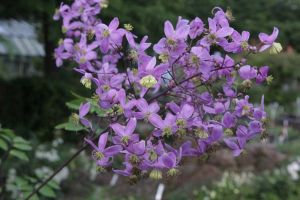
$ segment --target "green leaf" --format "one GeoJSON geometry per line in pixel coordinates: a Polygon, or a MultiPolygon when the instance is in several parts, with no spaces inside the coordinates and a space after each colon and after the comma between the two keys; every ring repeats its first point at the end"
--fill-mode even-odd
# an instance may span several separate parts
{"type": "Polygon", "coordinates": [[[17,136],[18,137],[13,138],[13,143],[24,144],[29,144],[29,142],[21,137],[17,136]]]}
{"type": "Polygon", "coordinates": [[[53,198],[57,197],[56,196],[56,195],[53,189],[50,187],[46,185],[47,186],[42,187],[39,192],[40,194],[46,197],[53,198]]]}
{"type": "Polygon", "coordinates": [[[0,148],[6,151],[8,150],[8,144],[7,144],[5,140],[4,142],[4,140],[0,138],[0,148]]]}
{"type": "Polygon", "coordinates": [[[59,184],[55,181],[51,180],[53,181],[50,181],[47,185],[54,189],[59,190],[60,188],[59,184]]]}
{"type": "Polygon", "coordinates": [[[69,122],[57,125],[55,128],[58,129],[62,129],[67,131],[76,132],[80,131],[85,130],[85,127],[79,124],[73,123],[69,121],[69,122]]]}
{"type": "Polygon", "coordinates": [[[14,132],[10,129],[1,129],[1,133],[2,132],[11,138],[15,135],[14,132]]]}
{"type": "Polygon", "coordinates": [[[66,105],[69,109],[78,110],[79,110],[80,105],[83,101],[84,100],[77,99],[66,103],[66,105]]]}
{"type": "Polygon", "coordinates": [[[11,155],[15,157],[21,159],[19,160],[27,161],[28,163],[29,159],[28,157],[24,152],[17,150],[14,149],[10,151],[10,155],[11,155]]]}
{"type": "Polygon", "coordinates": [[[11,142],[12,138],[11,140],[11,136],[10,138],[9,136],[4,134],[0,134],[0,138],[2,138],[8,142],[11,142]]]}
{"type": "Polygon", "coordinates": [[[14,148],[25,151],[29,151],[33,149],[32,148],[29,144],[15,143],[13,146],[14,148]]]}

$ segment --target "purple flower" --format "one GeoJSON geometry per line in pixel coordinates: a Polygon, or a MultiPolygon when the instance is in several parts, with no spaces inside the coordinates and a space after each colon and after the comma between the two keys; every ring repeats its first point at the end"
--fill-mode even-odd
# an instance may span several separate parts
{"type": "Polygon", "coordinates": [[[236,120],[235,116],[229,112],[226,112],[224,115],[222,122],[225,128],[231,128],[235,126],[236,120]]]}
{"type": "Polygon", "coordinates": [[[201,19],[197,17],[192,21],[191,20],[190,26],[190,30],[189,35],[191,39],[195,39],[197,37],[201,35],[204,30],[204,25],[201,19]]]}
{"type": "Polygon", "coordinates": [[[157,102],[152,102],[154,103],[148,104],[147,101],[143,98],[142,98],[138,100],[136,105],[140,112],[136,112],[135,115],[137,119],[142,119],[146,118],[148,120],[151,115],[158,112],[160,108],[157,102]]]}
{"type": "Polygon", "coordinates": [[[234,31],[231,36],[231,37],[233,41],[230,43],[225,47],[226,51],[232,52],[235,53],[240,53],[240,52],[249,50],[250,45],[249,47],[248,41],[250,37],[250,33],[247,31],[243,31],[242,34],[241,34],[236,31],[234,31]]]}
{"type": "Polygon", "coordinates": [[[257,74],[257,70],[249,65],[246,65],[242,67],[239,70],[239,74],[242,79],[246,80],[250,80],[256,78],[257,74]]]}
{"type": "Polygon", "coordinates": [[[277,38],[279,33],[279,31],[277,27],[275,27],[274,26],[273,31],[271,35],[267,35],[266,33],[260,33],[259,36],[260,41],[263,43],[263,46],[261,47],[259,51],[261,52],[266,50],[271,47],[277,38]]]}
{"type": "Polygon", "coordinates": [[[159,130],[154,131],[153,134],[153,135],[157,137],[164,136],[168,136],[172,135],[172,133],[176,131],[176,117],[173,115],[169,113],[167,113],[166,117],[163,121],[162,119],[159,115],[155,114],[152,114],[149,118],[149,122],[159,130]]]}
{"type": "Polygon", "coordinates": [[[209,18],[208,20],[209,24],[209,33],[206,37],[202,39],[201,44],[205,46],[209,46],[213,44],[218,44],[222,46],[222,42],[227,41],[225,38],[225,37],[229,36],[233,33],[234,29],[230,27],[226,26],[227,27],[221,27],[221,28],[217,26],[217,21],[214,19],[209,18]]]}
{"type": "Polygon", "coordinates": [[[105,53],[107,53],[109,49],[113,48],[117,48],[121,43],[123,37],[125,33],[125,30],[123,29],[118,29],[119,24],[119,20],[118,18],[114,18],[110,23],[108,26],[104,24],[101,24],[97,25],[96,34],[97,39],[99,42],[100,47],[102,52],[105,53]]]}
{"type": "Polygon", "coordinates": [[[128,145],[129,143],[136,142],[138,139],[139,138],[137,134],[133,134],[133,133],[135,130],[137,123],[137,122],[136,118],[131,118],[126,126],[123,126],[117,123],[111,125],[111,127],[115,133],[117,135],[113,137],[113,141],[115,144],[119,144],[128,145]]]}
{"type": "Polygon", "coordinates": [[[234,137],[230,138],[228,138],[224,139],[225,144],[233,151],[233,155],[235,156],[239,156],[242,152],[245,145],[246,141],[244,138],[234,137]]]}
{"type": "Polygon", "coordinates": [[[89,103],[82,104],[80,105],[79,112],[79,118],[81,123],[85,126],[89,128],[92,128],[92,124],[84,117],[89,113],[90,109],[90,103],[88,102],[89,103]]]}
{"type": "Polygon", "coordinates": [[[264,67],[260,67],[258,70],[258,74],[256,78],[256,83],[261,83],[266,80],[268,76],[269,68],[268,66],[262,66],[264,67]]]}
{"type": "Polygon", "coordinates": [[[122,151],[122,146],[118,145],[114,145],[106,148],[106,146],[108,138],[108,133],[103,133],[99,138],[98,142],[98,146],[97,146],[90,140],[85,138],[85,141],[90,145],[93,147],[94,151],[93,155],[95,160],[100,161],[101,161],[103,162],[98,162],[98,165],[105,166],[110,165],[109,160],[109,158],[117,154],[122,151]],[[102,160],[106,161],[104,163],[102,160]]]}

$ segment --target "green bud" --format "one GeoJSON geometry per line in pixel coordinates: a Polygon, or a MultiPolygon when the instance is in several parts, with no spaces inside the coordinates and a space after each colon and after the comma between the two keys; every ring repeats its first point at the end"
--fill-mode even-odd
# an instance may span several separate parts
{"type": "Polygon", "coordinates": [[[83,77],[80,82],[86,87],[86,88],[91,89],[91,84],[92,84],[90,79],[83,77]]]}
{"type": "Polygon", "coordinates": [[[140,83],[143,87],[150,88],[154,86],[157,82],[157,81],[154,76],[150,75],[148,75],[144,77],[140,80],[140,83]]]}

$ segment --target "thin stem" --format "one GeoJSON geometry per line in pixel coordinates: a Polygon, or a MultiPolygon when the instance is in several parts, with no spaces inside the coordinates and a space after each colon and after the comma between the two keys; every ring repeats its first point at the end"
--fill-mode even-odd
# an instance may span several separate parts
{"type": "MultiPolygon", "coordinates": [[[[79,156],[81,152],[85,150],[90,145],[86,144],[85,144],[67,160],[62,164],[46,179],[36,188],[25,198],[25,200],[29,200],[32,197],[37,193],[38,193],[40,189],[44,187],[50,181],[64,168],[70,164],[71,162],[72,161],[79,156]]],[[[109,127],[108,126],[105,130],[100,133],[101,134],[108,131],[109,129],[109,127]]]]}

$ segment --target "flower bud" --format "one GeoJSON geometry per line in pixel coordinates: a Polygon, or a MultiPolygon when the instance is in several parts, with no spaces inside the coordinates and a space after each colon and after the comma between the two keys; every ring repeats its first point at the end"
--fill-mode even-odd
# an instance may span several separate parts
{"type": "Polygon", "coordinates": [[[152,88],[157,82],[157,81],[154,76],[150,75],[148,75],[144,77],[140,80],[140,84],[144,87],[148,88],[152,88]]]}

